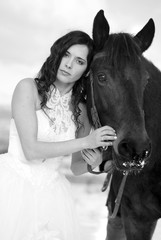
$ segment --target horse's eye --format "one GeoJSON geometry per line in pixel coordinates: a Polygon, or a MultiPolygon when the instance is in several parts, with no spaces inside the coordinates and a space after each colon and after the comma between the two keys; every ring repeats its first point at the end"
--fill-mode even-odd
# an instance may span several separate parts
{"type": "Polygon", "coordinates": [[[99,73],[97,76],[99,81],[103,82],[106,81],[106,75],[103,73],[99,73]]]}

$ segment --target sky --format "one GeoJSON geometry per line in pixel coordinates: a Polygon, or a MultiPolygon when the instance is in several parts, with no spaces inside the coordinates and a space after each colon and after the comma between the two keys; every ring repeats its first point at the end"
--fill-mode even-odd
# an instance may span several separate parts
{"type": "Polygon", "coordinates": [[[100,9],[104,9],[104,14],[110,25],[110,32],[128,32],[136,35],[148,21],[151,17],[154,20],[156,29],[154,40],[151,46],[144,55],[156,65],[161,70],[161,30],[160,26],[161,18],[161,0],[101,0],[15,0],[1,0],[0,3],[0,106],[10,106],[13,91],[17,83],[22,79],[28,77],[35,77],[44,62],[49,55],[50,49],[55,40],[68,32],[72,30],[82,30],[87,32],[92,38],[92,30],[93,20],[95,16],[100,9]]]}

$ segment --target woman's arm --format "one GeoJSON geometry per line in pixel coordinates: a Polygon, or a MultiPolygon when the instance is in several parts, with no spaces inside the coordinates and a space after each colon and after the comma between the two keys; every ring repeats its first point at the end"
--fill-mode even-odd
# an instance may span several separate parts
{"type": "MultiPolygon", "coordinates": [[[[75,176],[76,175],[80,175],[84,173],[88,172],[87,167],[87,162],[93,168],[94,168],[100,165],[102,161],[102,153],[99,149],[95,148],[93,149],[84,149],[83,151],[74,153],[72,154],[72,158],[71,169],[75,176]]],[[[80,120],[83,124],[83,126],[79,129],[77,137],[80,138],[82,138],[90,134],[91,128],[91,126],[88,119],[86,107],[85,105],[81,105],[81,111],[80,120]]],[[[116,135],[114,130],[111,127],[107,126],[107,127],[106,135],[107,147],[112,145],[112,142],[116,139],[116,135]]]]}
{"type": "Polygon", "coordinates": [[[50,158],[69,154],[80,151],[87,148],[95,148],[99,146],[103,146],[107,144],[101,141],[101,136],[105,135],[107,130],[106,127],[103,128],[98,131],[93,132],[93,135],[89,135],[85,137],[62,142],[46,142],[38,141],[37,138],[38,126],[36,114],[36,110],[40,107],[40,102],[36,86],[33,79],[24,79],[18,84],[14,92],[12,102],[12,117],[14,118],[16,126],[20,139],[25,156],[29,160],[50,158]]]}
{"type": "MultiPolygon", "coordinates": [[[[71,169],[74,175],[80,175],[85,173],[88,172],[87,165],[87,163],[91,165],[93,168],[101,163],[102,161],[102,154],[98,151],[100,150],[95,149],[95,152],[94,149],[85,149],[85,150],[73,153],[72,156],[72,158],[71,169]],[[93,152],[92,153],[92,155],[91,155],[89,151],[93,152]],[[95,162],[97,162],[97,165],[96,164],[95,162]]],[[[80,120],[83,125],[80,128],[77,134],[77,138],[82,138],[90,134],[91,128],[91,124],[89,123],[89,119],[88,119],[86,107],[84,104],[80,104],[80,106],[79,106],[81,110],[80,120]]]]}
{"type": "Polygon", "coordinates": [[[102,153],[98,150],[100,149],[86,149],[81,152],[73,153],[72,158],[72,160],[71,169],[75,176],[76,175],[80,175],[88,172],[87,166],[87,162],[90,166],[91,164],[92,169],[93,169],[101,164],[102,160],[102,153]]]}
{"type": "MultiPolygon", "coordinates": [[[[84,173],[88,172],[87,167],[87,162],[83,159],[82,154],[80,151],[72,154],[72,156],[71,169],[74,175],[80,175],[84,173]]],[[[89,134],[91,130],[91,124],[89,122],[87,114],[86,106],[82,104],[79,105],[81,106],[79,106],[81,110],[80,120],[83,125],[80,128],[77,134],[77,138],[81,138],[85,136],[89,135],[89,134]]]]}

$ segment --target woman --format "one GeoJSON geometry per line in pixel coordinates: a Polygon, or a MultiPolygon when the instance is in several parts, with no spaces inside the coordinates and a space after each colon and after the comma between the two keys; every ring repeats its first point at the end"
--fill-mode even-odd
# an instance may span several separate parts
{"type": "MultiPolygon", "coordinates": [[[[101,146],[110,146],[115,136],[113,129],[105,126],[93,132],[89,135],[90,128],[84,103],[85,95],[84,83],[92,57],[93,46],[92,41],[86,33],[79,31],[74,31],[67,34],[56,41],[51,48],[50,55],[43,65],[36,79],[24,79],[19,82],[14,91],[12,101],[12,116],[10,130],[9,148],[7,154],[1,155],[0,160],[0,239],[7,240],[70,240],[79,239],[77,220],[74,214],[75,212],[69,183],[60,171],[62,160],[66,159],[69,160],[69,155],[87,149],[94,149],[101,146]]],[[[89,157],[83,157],[87,162],[94,167],[100,163],[101,159],[100,154],[96,151],[89,157]]],[[[85,161],[79,159],[78,165],[86,166],[85,161]]],[[[73,168],[76,172],[76,166],[73,162],[73,168]]]]}

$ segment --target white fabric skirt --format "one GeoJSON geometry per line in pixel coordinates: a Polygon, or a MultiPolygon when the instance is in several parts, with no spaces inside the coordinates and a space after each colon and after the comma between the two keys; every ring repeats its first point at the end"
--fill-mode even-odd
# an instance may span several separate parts
{"type": "Polygon", "coordinates": [[[50,169],[38,165],[30,166],[28,164],[18,163],[8,154],[2,154],[0,157],[0,239],[3,240],[78,240],[80,235],[79,232],[78,220],[76,215],[70,183],[68,181],[64,176],[58,173],[54,173],[53,177],[50,169]]]}

